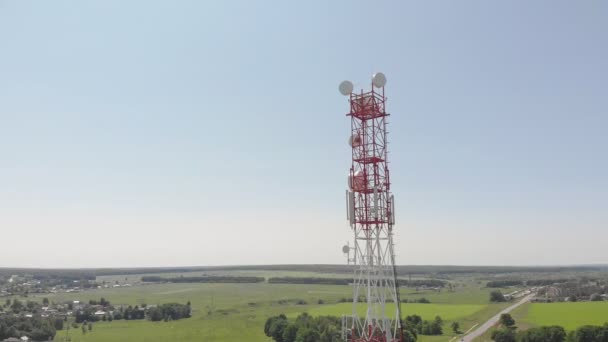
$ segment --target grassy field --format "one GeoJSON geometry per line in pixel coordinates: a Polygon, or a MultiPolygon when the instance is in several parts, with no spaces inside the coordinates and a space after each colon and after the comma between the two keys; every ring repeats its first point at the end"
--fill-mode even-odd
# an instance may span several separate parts
{"type": "MultiPolygon", "coordinates": [[[[338,302],[343,298],[350,298],[352,289],[348,286],[276,284],[261,283],[257,284],[199,284],[158,284],[93,290],[80,293],[46,295],[52,301],[59,302],[77,300],[86,301],[103,297],[111,301],[114,305],[157,304],[172,302],[185,303],[191,300],[193,311],[193,318],[169,322],[129,321],[98,322],[93,324],[93,330],[83,335],[80,329],[71,329],[70,336],[73,342],[120,341],[146,342],[177,341],[213,341],[222,342],[235,341],[247,336],[247,342],[270,341],[263,333],[263,324],[268,317],[284,313],[292,318],[305,311],[313,315],[332,315],[339,316],[351,313],[351,304],[338,302]],[[301,305],[295,304],[301,299],[307,304],[301,305]],[[318,304],[321,299],[325,304],[318,304]]],[[[504,308],[507,304],[488,304],[489,289],[481,288],[476,284],[461,283],[454,292],[442,291],[416,291],[410,288],[402,288],[402,297],[413,300],[423,297],[429,299],[433,304],[403,304],[404,315],[417,314],[430,321],[439,314],[445,321],[444,335],[433,337],[421,336],[420,342],[445,341],[455,334],[448,328],[451,321],[458,321],[463,331],[484,320],[504,308]]],[[[263,272],[245,271],[237,275],[272,276],[311,276],[311,273],[297,272],[267,271],[263,272]]],[[[130,282],[141,277],[140,275],[106,277],[102,280],[110,281],[130,282]]],[[[60,331],[54,341],[63,341],[66,331],[60,331]]]]}
{"type": "MultiPolygon", "coordinates": [[[[352,289],[348,286],[277,284],[260,283],[254,284],[220,284],[182,283],[178,284],[155,284],[91,290],[79,293],[66,293],[46,295],[51,301],[58,302],[77,300],[86,301],[103,297],[111,301],[113,305],[159,304],[173,302],[184,303],[191,301],[194,317],[171,322],[129,321],[98,322],[94,323],[92,332],[82,333],[80,329],[71,329],[70,336],[73,342],[122,341],[142,342],[183,341],[207,341],[226,342],[239,340],[245,337],[251,342],[271,341],[263,333],[263,325],[268,317],[284,313],[291,318],[305,311],[312,315],[331,315],[340,316],[351,313],[352,307],[350,303],[340,303],[341,298],[350,298],[352,289]],[[306,304],[296,304],[302,301],[306,304]]],[[[425,297],[432,304],[404,303],[402,307],[404,316],[416,314],[427,320],[431,320],[438,315],[444,320],[444,336],[420,336],[419,342],[432,342],[447,341],[457,335],[450,330],[450,322],[459,321],[461,331],[466,331],[475,325],[483,322],[511,303],[488,304],[490,289],[480,287],[477,282],[465,281],[455,281],[455,291],[416,290],[412,288],[401,288],[402,299],[415,300],[425,297]]],[[[608,318],[608,303],[556,303],[552,304],[526,304],[513,313],[520,327],[525,328],[537,325],[558,324],[571,329],[583,324],[599,324],[608,318]]],[[[271,276],[295,276],[295,274],[280,271],[260,272],[246,271],[238,275],[271,276]]],[[[106,281],[124,282],[138,279],[141,275],[108,277],[106,281]]],[[[64,341],[66,330],[59,332],[54,341],[64,341]]],[[[515,290],[511,288],[501,290],[508,293],[515,290]]],[[[297,272],[302,275],[311,273],[297,272]]]]}
{"type": "Polygon", "coordinates": [[[516,321],[526,326],[538,326],[557,325],[562,326],[567,330],[573,330],[583,325],[601,325],[608,322],[608,302],[576,302],[572,303],[566,302],[561,303],[534,303],[528,304],[514,311],[513,315],[516,321]]]}
{"type": "MultiPolygon", "coordinates": [[[[581,302],[571,303],[566,302],[562,303],[530,303],[524,304],[512,311],[511,314],[515,320],[518,330],[526,330],[530,328],[541,326],[556,325],[562,326],[568,331],[573,330],[583,325],[601,325],[608,322],[608,302],[581,302]]],[[[474,340],[477,342],[487,342],[491,341],[491,331],[494,329],[490,329],[487,333],[474,340]]]]}
{"type": "MultiPolygon", "coordinates": [[[[403,316],[416,314],[427,320],[431,320],[438,316],[447,321],[452,321],[465,318],[485,308],[487,305],[473,304],[402,304],[403,316]]],[[[342,304],[326,305],[311,309],[309,313],[314,316],[321,315],[327,315],[340,316],[346,313],[352,312],[352,303],[340,303],[342,304]]],[[[360,304],[357,309],[359,316],[364,315],[366,307],[360,304]]],[[[394,309],[394,304],[386,306],[389,313],[394,309]]]]}
{"type": "MultiPolygon", "coordinates": [[[[114,304],[153,304],[173,302],[184,303],[191,300],[193,311],[193,318],[170,322],[128,321],[114,321],[110,323],[99,322],[94,324],[92,332],[82,335],[80,330],[71,330],[70,335],[73,342],[84,341],[213,341],[236,341],[246,336],[248,341],[269,341],[263,333],[263,326],[266,319],[270,316],[282,313],[295,313],[307,311],[318,306],[318,299],[335,303],[341,298],[349,296],[350,288],[346,286],[263,284],[172,284],[150,285],[126,288],[101,289],[75,294],[59,294],[52,296],[47,296],[51,301],[80,300],[98,299],[103,296],[114,304]],[[311,304],[305,305],[296,305],[295,301],[301,299],[311,304]],[[277,300],[287,300],[289,304],[279,304],[277,300]]],[[[61,331],[54,340],[62,341],[66,331],[61,331]]]]}
{"type": "MultiPolygon", "coordinates": [[[[422,291],[414,291],[414,289],[406,288],[401,288],[401,297],[404,301],[406,299],[413,300],[424,298],[429,299],[432,303],[455,304],[487,304],[488,302],[490,292],[495,289],[482,288],[474,286],[461,286],[453,292],[448,292],[447,290],[443,290],[440,292],[430,290],[422,291]]],[[[510,288],[509,290],[503,290],[503,292],[513,292],[510,288]]]]}

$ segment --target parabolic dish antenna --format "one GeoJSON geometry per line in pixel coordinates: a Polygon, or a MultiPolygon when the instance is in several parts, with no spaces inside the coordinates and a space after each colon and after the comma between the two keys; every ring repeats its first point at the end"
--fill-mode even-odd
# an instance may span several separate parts
{"type": "Polygon", "coordinates": [[[339,86],[339,90],[341,94],[346,96],[352,93],[354,87],[352,82],[345,80],[347,81],[343,81],[339,86]]]}
{"type": "Polygon", "coordinates": [[[386,83],[386,78],[384,74],[380,72],[373,74],[372,82],[375,87],[380,88],[384,87],[386,83]]]}
{"type": "Polygon", "coordinates": [[[348,245],[344,245],[342,248],[342,252],[346,254],[348,254],[350,250],[350,247],[348,245]]]}

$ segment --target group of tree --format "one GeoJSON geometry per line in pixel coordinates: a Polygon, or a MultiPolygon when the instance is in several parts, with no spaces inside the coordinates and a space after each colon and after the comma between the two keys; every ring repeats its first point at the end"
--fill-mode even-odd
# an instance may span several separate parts
{"type": "Polygon", "coordinates": [[[94,322],[99,320],[102,318],[95,315],[96,309],[92,307],[86,307],[79,310],[78,310],[74,313],[75,321],[75,322],[79,323],[88,322],[94,322]]]}
{"type": "Polygon", "coordinates": [[[192,276],[186,277],[182,276],[178,277],[145,276],[144,276],[140,278],[144,282],[152,282],[175,283],[258,283],[266,281],[264,277],[244,276],[192,276]]]}
{"type": "Polygon", "coordinates": [[[50,318],[32,317],[25,317],[9,315],[0,316],[0,341],[9,338],[19,338],[23,336],[27,336],[34,341],[42,341],[53,340],[56,333],[55,323],[50,318]]]}
{"type": "Polygon", "coordinates": [[[100,305],[104,307],[109,306],[110,306],[110,301],[105,299],[104,297],[101,297],[99,301],[93,299],[89,300],[89,304],[92,305],[100,305]]]}
{"type": "Polygon", "coordinates": [[[421,297],[422,298],[414,299],[408,299],[406,298],[401,300],[401,302],[406,303],[413,303],[426,304],[430,304],[431,302],[427,298],[421,297]]]}
{"type": "Polygon", "coordinates": [[[137,305],[133,306],[130,305],[125,308],[121,307],[120,306],[119,313],[121,315],[116,315],[115,314],[114,319],[121,320],[119,319],[130,320],[138,320],[145,319],[146,315],[146,307],[137,305]]]}
{"type": "Polygon", "coordinates": [[[103,298],[98,302],[93,300],[92,302],[101,304],[90,304],[80,309],[75,312],[75,323],[85,323],[96,322],[100,320],[104,321],[123,320],[142,320],[147,318],[152,321],[169,320],[176,320],[191,317],[191,306],[189,300],[187,304],[171,303],[164,304],[157,306],[149,306],[145,304],[125,307],[121,306],[116,309],[110,305],[110,301],[103,298]],[[109,311],[102,314],[95,315],[97,310],[96,305],[102,305],[109,311]]]}
{"type": "Polygon", "coordinates": [[[608,322],[602,326],[596,326],[586,325],[567,333],[563,327],[559,326],[545,326],[533,328],[524,331],[516,332],[515,320],[508,314],[502,314],[500,320],[500,328],[492,332],[492,340],[498,342],[608,342],[608,322]]]}
{"type": "Polygon", "coordinates": [[[418,335],[442,335],[443,331],[442,327],[443,325],[443,321],[440,316],[436,316],[434,320],[430,321],[426,320],[423,320],[421,316],[417,315],[406,316],[404,323],[406,330],[411,331],[418,335]]]}
{"type": "Polygon", "coordinates": [[[264,327],[264,332],[267,336],[272,338],[276,342],[333,342],[342,341],[340,328],[341,326],[341,319],[333,316],[327,316],[313,317],[304,312],[298,316],[295,320],[291,321],[283,314],[268,318],[264,327]]]}
{"type": "Polygon", "coordinates": [[[525,342],[564,342],[567,336],[565,331],[563,327],[557,326],[542,326],[544,327],[533,328],[517,333],[516,337],[516,341],[525,342]]]}
{"type": "Polygon", "coordinates": [[[491,337],[493,341],[500,342],[515,342],[516,334],[516,330],[515,321],[510,314],[506,313],[507,314],[501,314],[499,321],[500,328],[492,332],[491,337]]]}
{"type": "Polygon", "coordinates": [[[566,338],[566,342],[604,342],[608,341],[608,323],[606,323],[602,326],[594,326],[590,325],[582,326],[575,330],[569,333],[566,338]]]}
{"type": "Polygon", "coordinates": [[[492,291],[490,294],[490,302],[505,302],[506,300],[506,299],[503,294],[499,291],[492,291]]]}
{"type": "Polygon", "coordinates": [[[74,315],[76,323],[91,322],[96,322],[100,320],[104,321],[123,320],[136,320],[145,319],[146,315],[146,309],[137,305],[134,307],[129,305],[129,306],[125,308],[121,307],[119,310],[115,310],[112,314],[107,313],[103,315],[95,315],[97,309],[92,306],[88,306],[76,311],[74,315]]]}
{"type": "Polygon", "coordinates": [[[26,313],[24,312],[35,314],[41,312],[42,306],[39,302],[29,301],[24,302],[16,298],[12,300],[7,298],[3,306],[5,311],[9,311],[15,314],[26,313]]]}
{"type": "Polygon", "coordinates": [[[148,319],[152,321],[158,321],[165,320],[163,321],[177,320],[191,317],[191,308],[189,304],[185,305],[176,303],[168,303],[156,307],[152,307],[148,309],[147,314],[148,319]]]}

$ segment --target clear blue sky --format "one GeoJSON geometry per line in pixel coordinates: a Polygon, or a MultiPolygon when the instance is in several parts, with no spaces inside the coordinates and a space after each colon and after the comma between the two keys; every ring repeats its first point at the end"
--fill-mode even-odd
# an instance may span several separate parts
{"type": "Polygon", "coordinates": [[[450,2],[276,1],[170,1],[0,2],[0,266],[82,267],[346,262],[339,249],[351,236],[344,214],[344,191],[349,163],[347,101],[336,89],[341,80],[351,79],[357,88],[367,87],[371,73],[382,70],[388,77],[392,181],[397,204],[397,261],[401,264],[555,264],[608,263],[608,4],[604,1],[454,1],[450,2]]]}

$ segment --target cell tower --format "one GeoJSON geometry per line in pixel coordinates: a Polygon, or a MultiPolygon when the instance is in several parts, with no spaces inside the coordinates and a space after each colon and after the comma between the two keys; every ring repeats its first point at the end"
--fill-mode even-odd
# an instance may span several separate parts
{"type": "Polygon", "coordinates": [[[393,239],[394,211],[394,198],[390,191],[390,179],[388,166],[387,135],[387,119],[389,115],[385,109],[386,99],[384,92],[386,77],[381,73],[376,73],[372,79],[370,92],[353,93],[353,84],[347,80],[341,83],[339,89],[342,94],[349,97],[350,111],[347,115],[351,118],[351,133],[348,144],[352,147],[352,163],[348,177],[347,204],[347,217],[354,234],[354,246],[344,246],[343,250],[348,256],[349,263],[354,264],[353,300],[352,315],[343,317],[343,338],[349,342],[403,342],[403,334],[400,316],[400,301],[397,285],[393,239]]]}

